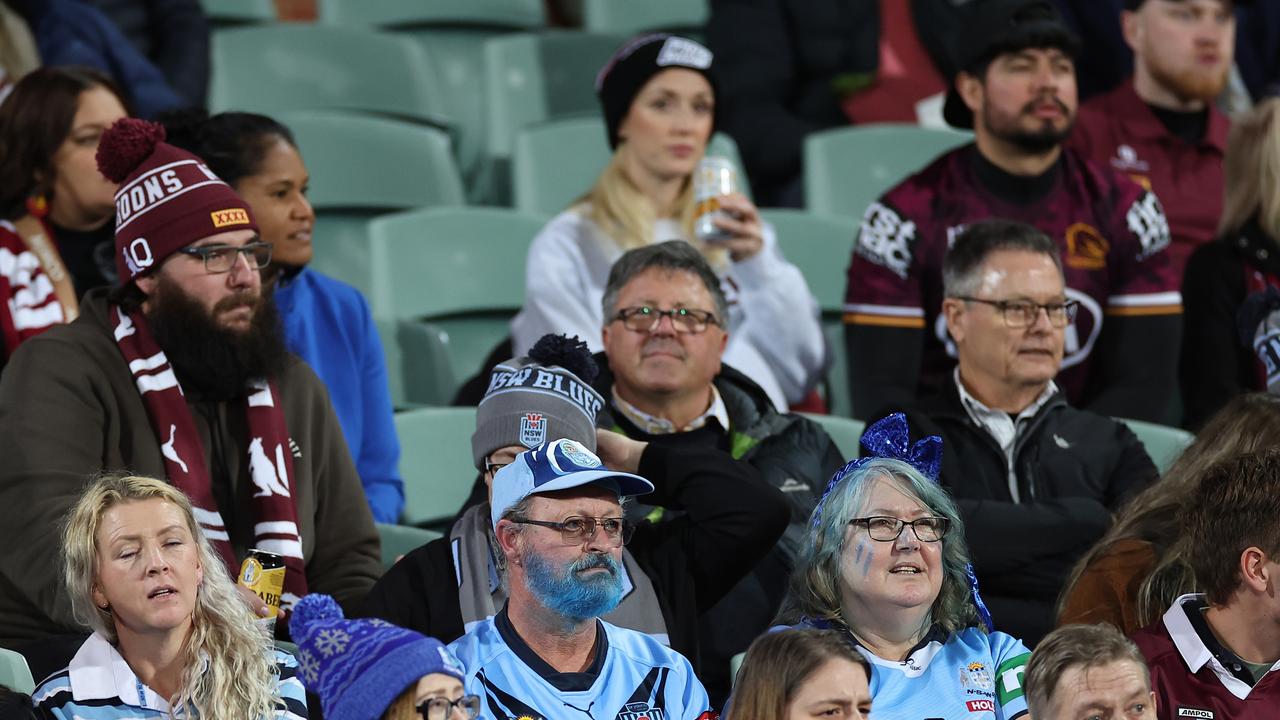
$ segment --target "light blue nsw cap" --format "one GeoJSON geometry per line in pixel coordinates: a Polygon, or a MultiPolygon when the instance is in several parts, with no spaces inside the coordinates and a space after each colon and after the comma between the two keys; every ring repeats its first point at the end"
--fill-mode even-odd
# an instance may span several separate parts
{"type": "Polygon", "coordinates": [[[651,482],[637,475],[609,470],[603,464],[598,457],[574,440],[560,439],[544,443],[517,456],[512,463],[498,470],[492,482],[491,521],[495,528],[505,512],[528,496],[594,484],[616,492],[621,497],[650,493],[655,488],[651,482]]]}

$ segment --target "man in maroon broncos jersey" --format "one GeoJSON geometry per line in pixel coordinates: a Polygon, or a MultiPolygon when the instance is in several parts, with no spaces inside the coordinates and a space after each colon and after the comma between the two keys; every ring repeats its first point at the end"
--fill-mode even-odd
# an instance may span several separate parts
{"type": "Polygon", "coordinates": [[[1203,593],[1179,596],[1160,620],[1131,636],[1146,658],[1158,704],[1158,720],[1274,720],[1280,713],[1280,563],[1280,450],[1272,449],[1222,460],[1205,471],[1179,514],[1186,550],[1183,556],[1203,593]]]}
{"type": "Polygon", "coordinates": [[[1048,0],[991,0],[980,7],[957,47],[958,73],[948,95],[944,115],[952,126],[974,128],[975,143],[947,153],[884,195],[866,210],[847,274],[845,332],[854,416],[868,418],[884,406],[910,404],[916,396],[936,392],[956,362],[939,312],[942,300],[941,258],[957,234],[974,221],[995,217],[1024,221],[1051,236],[1061,248],[1069,298],[1082,308],[1066,332],[1066,352],[1057,381],[1072,405],[1108,415],[1165,421],[1175,381],[1181,306],[1179,279],[1168,261],[1169,227],[1157,197],[1116,171],[1093,164],[1061,145],[1072,129],[1077,103],[1073,58],[1077,42],[1048,0]]]}

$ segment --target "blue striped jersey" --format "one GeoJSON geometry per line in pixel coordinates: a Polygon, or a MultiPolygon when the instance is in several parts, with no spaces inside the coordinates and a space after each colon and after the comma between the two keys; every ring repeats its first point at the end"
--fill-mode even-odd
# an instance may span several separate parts
{"type": "MultiPolygon", "coordinates": [[[[71,720],[168,720],[170,713],[169,702],[140,681],[118,651],[100,634],[94,633],[81,647],[68,666],[45,679],[32,694],[32,701],[41,717],[71,720]]],[[[281,702],[271,720],[300,720],[308,717],[304,688],[296,676],[297,664],[293,656],[277,650],[274,654],[279,675],[278,685],[281,702]]]]}
{"type": "Polygon", "coordinates": [[[481,719],[498,720],[714,720],[706,692],[686,658],[647,635],[598,621],[597,659],[588,673],[559,674],[530,656],[528,648],[516,635],[509,644],[497,625],[506,619],[505,610],[481,623],[449,646],[466,670],[465,691],[482,698],[481,719]],[[572,676],[567,690],[563,679],[572,676]],[[536,670],[530,663],[544,665],[536,670]]]}

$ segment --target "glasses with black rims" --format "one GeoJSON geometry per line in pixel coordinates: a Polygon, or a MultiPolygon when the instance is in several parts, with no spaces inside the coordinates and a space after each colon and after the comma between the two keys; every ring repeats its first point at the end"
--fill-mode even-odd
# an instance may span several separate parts
{"type": "Polygon", "coordinates": [[[1043,304],[1020,300],[993,300],[973,297],[957,296],[958,300],[981,303],[993,306],[1000,312],[1007,327],[1012,328],[1025,328],[1034,324],[1043,310],[1052,326],[1060,328],[1068,325],[1075,319],[1079,306],[1079,301],[1069,300],[1058,303],[1047,303],[1043,304]]]}
{"type": "Polygon", "coordinates": [[[507,462],[492,462],[486,458],[484,461],[484,470],[491,475],[496,475],[497,472],[511,463],[507,462]]]}
{"type": "Polygon", "coordinates": [[[559,531],[566,545],[578,545],[595,536],[597,528],[602,529],[607,539],[613,547],[618,547],[630,541],[635,528],[633,523],[623,518],[599,518],[580,516],[571,516],[560,522],[541,521],[524,518],[512,519],[513,523],[541,526],[559,531]]]}
{"type": "Polygon", "coordinates": [[[613,319],[621,321],[626,329],[636,332],[651,332],[657,328],[663,317],[669,317],[676,332],[688,334],[703,333],[709,325],[720,325],[719,321],[713,313],[708,311],[688,308],[678,308],[662,310],[648,306],[638,306],[620,309],[613,319]]]}
{"type": "Polygon", "coordinates": [[[236,265],[238,255],[243,255],[250,270],[260,269],[269,264],[272,256],[272,244],[265,242],[255,241],[242,246],[212,245],[182,248],[177,252],[191,256],[202,258],[206,272],[213,274],[227,273],[236,265]]]}
{"type": "Polygon", "coordinates": [[[431,698],[416,706],[417,713],[425,720],[452,720],[454,708],[458,709],[465,718],[475,718],[479,716],[481,701],[477,695],[466,695],[458,699],[451,701],[442,697],[431,698]]]}
{"type": "Polygon", "coordinates": [[[872,516],[870,517],[852,519],[849,524],[865,527],[871,539],[882,542],[892,542],[897,540],[905,527],[910,526],[917,539],[923,542],[939,542],[946,536],[950,526],[950,520],[945,517],[932,516],[919,518],[913,521],[905,521],[898,518],[886,516],[872,516]]]}

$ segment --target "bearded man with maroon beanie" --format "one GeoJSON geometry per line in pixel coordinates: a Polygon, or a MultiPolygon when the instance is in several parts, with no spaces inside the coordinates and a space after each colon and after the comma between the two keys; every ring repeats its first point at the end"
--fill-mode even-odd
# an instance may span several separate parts
{"type": "MultiPolygon", "coordinates": [[[[362,600],[380,572],[378,537],[358,477],[324,387],[307,365],[287,352],[274,305],[261,286],[259,269],[270,261],[270,245],[261,241],[249,206],[192,155],[165,143],[161,126],[127,118],[107,129],[98,151],[99,170],[121,186],[116,195],[116,264],[124,286],[87,293],[78,319],[25,344],[7,366],[0,389],[0,505],[8,509],[0,537],[0,645],[24,651],[38,677],[82,632],[59,581],[58,531],[88,477],[100,472],[121,470],[166,479],[190,496],[203,530],[234,576],[249,547],[281,554],[286,568],[282,604],[284,611],[309,591],[329,594],[348,607],[362,600]]],[[[164,573],[163,558],[152,558],[140,573],[164,573]]]]}

